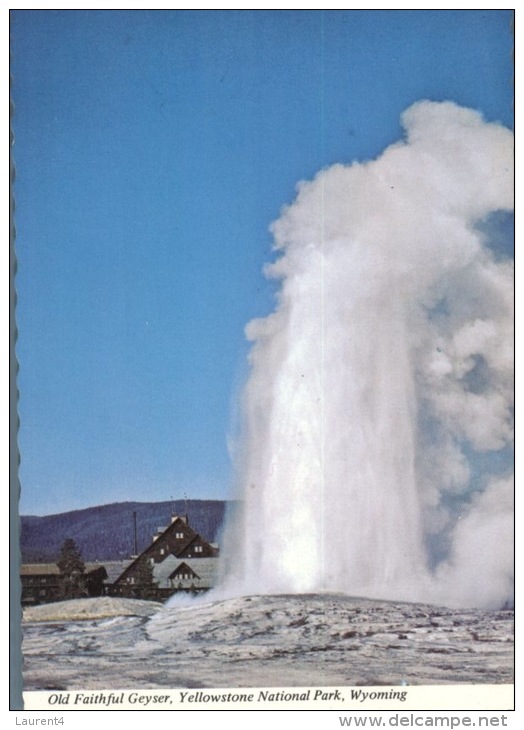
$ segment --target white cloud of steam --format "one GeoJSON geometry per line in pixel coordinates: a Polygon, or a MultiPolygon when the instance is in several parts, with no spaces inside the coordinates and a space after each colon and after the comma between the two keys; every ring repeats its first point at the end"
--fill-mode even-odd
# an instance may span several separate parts
{"type": "Polygon", "coordinates": [[[477,225],[494,211],[513,208],[513,134],[500,125],[486,123],[477,112],[452,104],[422,101],[409,108],[402,117],[407,139],[390,147],[375,161],[332,166],[298,187],[297,197],[272,227],[279,258],[266,272],[282,281],[275,313],[247,325],[247,335],[252,341],[251,374],[244,393],[244,425],[239,476],[243,509],[228,531],[225,548],[229,589],[243,592],[337,590],[369,596],[481,604],[506,601],[512,557],[507,538],[511,507],[501,481],[481,483],[475,468],[476,455],[505,448],[512,442],[513,352],[512,263],[496,261],[477,225]],[[426,548],[429,536],[452,546],[434,575],[426,548]],[[482,539],[494,552],[483,556],[490,571],[489,589],[478,566],[475,550],[482,539]]]}
{"type": "Polygon", "coordinates": [[[453,543],[449,560],[438,569],[436,579],[444,600],[449,603],[451,599],[455,605],[480,605],[499,609],[502,598],[509,603],[513,602],[514,580],[513,563],[514,545],[513,500],[514,490],[513,479],[501,479],[490,482],[484,492],[476,495],[469,510],[462,520],[458,522],[453,535],[453,543]]]}

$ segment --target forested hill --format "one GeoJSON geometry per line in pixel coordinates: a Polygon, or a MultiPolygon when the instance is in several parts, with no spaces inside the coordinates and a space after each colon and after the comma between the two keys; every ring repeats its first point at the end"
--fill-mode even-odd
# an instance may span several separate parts
{"type": "Polygon", "coordinates": [[[47,516],[21,516],[21,531],[20,542],[22,562],[55,562],[58,558],[61,546],[66,538],[73,538],[79,547],[85,561],[106,560],[124,560],[134,552],[134,524],[133,513],[136,512],[138,552],[151,543],[153,535],[159,527],[166,527],[169,523],[173,512],[182,516],[187,513],[190,525],[209,542],[220,542],[220,530],[223,525],[227,502],[218,500],[181,500],[152,503],[135,502],[115,503],[47,516]]]}

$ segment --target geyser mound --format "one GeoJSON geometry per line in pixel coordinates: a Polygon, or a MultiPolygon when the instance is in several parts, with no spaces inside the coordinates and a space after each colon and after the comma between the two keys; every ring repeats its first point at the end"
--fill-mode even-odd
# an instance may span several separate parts
{"type": "MultiPolygon", "coordinates": [[[[24,690],[102,690],[180,688],[214,693],[214,688],[267,688],[272,693],[287,688],[332,687],[381,686],[455,684],[509,684],[513,682],[513,612],[438,608],[423,604],[357,599],[342,594],[286,595],[240,597],[204,603],[198,600],[189,605],[153,605],[149,602],[121,599],[122,615],[104,618],[105,609],[92,611],[90,620],[79,621],[73,612],[68,616],[58,607],[54,620],[24,623],[24,690]]],[[[209,700],[206,709],[217,709],[221,706],[209,700]]],[[[105,599],[83,599],[97,603],[105,599]]]]}
{"type": "Polygon", "coordinates": [[[279,257],[266,271],[281,282],[276,309],[270,316],[248,324],[251,372],[244,392],[239,474],[242,506],[226,532],[224,591],[234,593],[340,591],[354,595],[469,605],[497,605],[507,600],[512,589],[512,488],[506,452],[512,441],[513,353],[513,269],[511,259],[497,256],[482,225],[492,213],[513,209],[513,134],[499,124],[486,123],[477,112],[451,104],[422,101],[409,108],[402,116],[406,139],[390,147],[375,161],[332,166],[298,187],[298,196],[272,228],[279,257]]]}

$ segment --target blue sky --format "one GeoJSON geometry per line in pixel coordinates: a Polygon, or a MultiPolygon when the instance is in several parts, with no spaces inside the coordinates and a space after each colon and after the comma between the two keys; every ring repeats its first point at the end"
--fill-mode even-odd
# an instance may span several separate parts
{"type": "Polygon", "coordinates": [[[244,327],[251,318],[266,315],[273,307],[275,285],[264,278],[261,268],[272,258],[269,225],[294,197],[296,183],[332,163],[374,158],[401,135],[400,113],[417,99],[449,100],[480,110],[487,120],[513,124],[512,11],[31,11],[11,11],[11,66],[15,132],[18,325],[21,513],[48,514],[112,501],[231,497],[232,474],[226,441],[233,427],[236,397],[247,371],[244,327]]]}

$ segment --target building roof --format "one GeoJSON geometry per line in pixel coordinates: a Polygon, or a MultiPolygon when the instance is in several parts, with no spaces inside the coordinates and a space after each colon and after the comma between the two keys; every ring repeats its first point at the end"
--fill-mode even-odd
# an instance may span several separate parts
{"type": "MultiPolygon", "coordinates": [[[[32,563],[28,564],[22,564],[20,567],[20,575],[25,576],[48,575],[59,575],[60,573],[59,569],[56,563],[32,563]]],[[[101,568],[105,568],[109,576],[109,567],[112,563],[97,562],[95,563],[85,563],[85,573],[87,574],[101,568]]],[[[117,565],[120,572],[125,564],[119,562],[117,565]]],[[[117,568],[115,566],[114,571],[116,572],[117,568]]]]}
{"type": "Polygon", "coordinates": [[[154,575],[154,579],[158,584],[158,588],[173,588],[172,579],[176,586],[180,582],[185,586],[194,583],[195,587],[202,589],[214,587],[216,581],[218,572],[219,560],[217,557],[199,558],[190,558],[178,559],[173,555],[169,555],[160,563],[155,564],[153,569],[154,575]],[[187,566],[197,576],[187,580],[181,580],[178,578],[171,579],[171,576],[183,565],[187,566]]]}
{"type": "Polygon", "coordinates": [[[103,563],[108,575],[108,582],[113,583],[131,562],[131,559],[121,561],[110,561],[103,563]]]}

